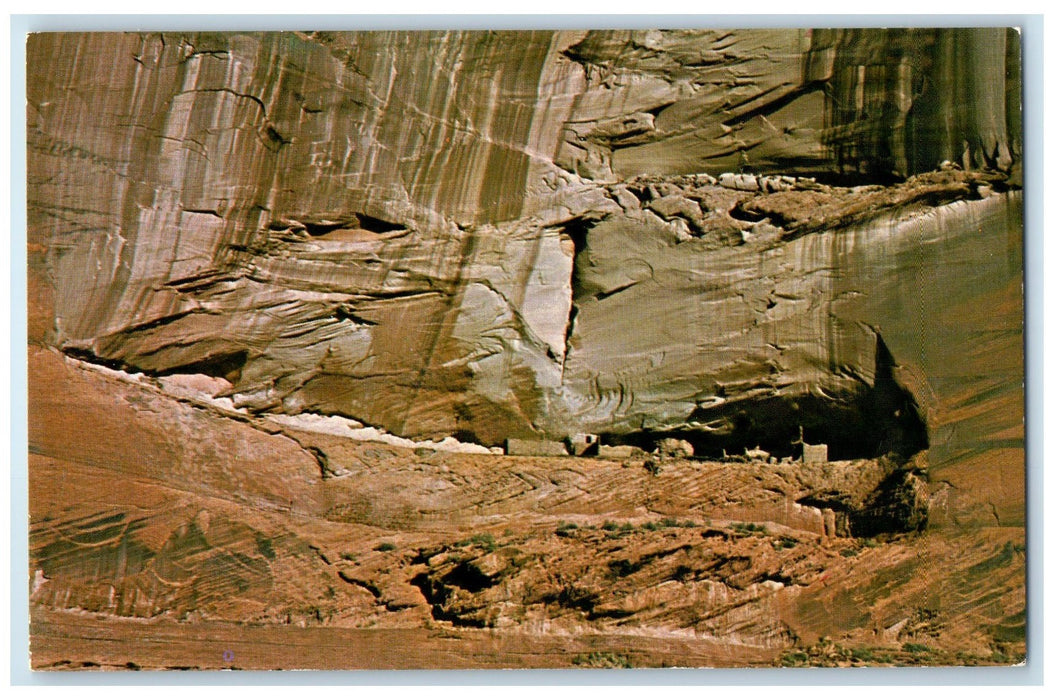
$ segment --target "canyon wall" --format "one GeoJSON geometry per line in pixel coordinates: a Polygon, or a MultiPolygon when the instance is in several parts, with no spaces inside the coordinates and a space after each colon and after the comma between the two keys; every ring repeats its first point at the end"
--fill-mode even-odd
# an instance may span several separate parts
{"type": "Polygon", "coordinates": [[[1026,660],[1021,57],[1017,31],[990,29],[743,30],[156,34],[35,34],[27,42],[29,588],[33,668],[123,669],[831,665],[1008,665],[1026,660]],[[607,449],[595,458],[501,454],[506,439],[558,440],[596,432],[607,449]],[[690,440],[695,458],[683,447],[644,454],[665,437],[690,440]],[[800,439],[831,458],[805,461],[800,439]]]}
{"type": "Polygon", "coordinates": [[[990,451],[1022,449],[1020,40],[1013,30],[757,30],[185,34],[37,34],[28,43],[29,242],[44,305],[33,321],[47,342],[82,357],[151,373],[198,372],[226,378],[235,403],[258,411],[339,413],[411,438],[455,435],[493,445],[511,437],[561,437],[585,430],[624,439],[651,433],[683,433],[711,452],[767,441],[785,449],[800,427],[843,457],[930,446],[935,465],[990,451]],[[906,196],[861,215],[824,217],[825,208],[873,190],[836,187],[899,183],[944,163],[947,182],[908,180],[906,196]],[[822,214],[809,224],[795,221],[814,208],[822,214]]]}

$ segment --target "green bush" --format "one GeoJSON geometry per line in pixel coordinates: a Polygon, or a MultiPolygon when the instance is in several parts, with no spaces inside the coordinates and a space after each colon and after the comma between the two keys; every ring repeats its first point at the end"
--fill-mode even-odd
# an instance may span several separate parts
{"type": "Polygon", "coordinates": [[[558,536],[565,537],[569,537],[578,529],[578,525],[574,523],[560,522],[555,531],[558,536]]]}
{"type": "Polygon", "coordinates": [[[794,667],[806,665],[808,663],[809,657],[805,651],[789,651],[784,653],[781,659],[781,665],[784,666],[794,667]]]}
{"type": "Polygon", "coordinates": [[[395,544],[388,542],[383,542],[374,547],[375,551],[382,552],[388,552],[396,550],[397,548],[395,544]]]}
{"type": "Polygon", "coordinates": [[[466,547],[472,545],[477,545],[489,552],[494,551],[497,547],[495,539],[493,535],[489,533],[478,533],[464,540],[456,542],[454,546],[461,547],[466,547]]]}
{"type": "Polygon", "coordinates": [[[872,650],[865,647],[850,650],[851,656],[854,660],[866,662],[874,660],[875,656],[872,650]]]}
{"type": "Polygon", "coordinates": [[[591,652],[587,654],[580,654],[573,657],[571,663],[576,666],[591,668],[633,668],[629,660],[625,655],[617,654],[610,652],[591,652]]]}
{"type": "Polygon", "coordinates": [[[907,642],[902,645],[902,650],[909,653],[916,654],[920,654],[924,653],[928,654],[934,652],[931,648],[924,644],[919,643],[907,642]]]}

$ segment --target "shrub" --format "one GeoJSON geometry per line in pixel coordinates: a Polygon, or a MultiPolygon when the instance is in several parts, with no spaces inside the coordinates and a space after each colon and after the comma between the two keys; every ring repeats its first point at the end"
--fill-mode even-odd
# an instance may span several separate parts
{"type": "Polygon", "coordinates": [[[382,542],[375,547],[374,550],[380,552],[388,552],[393,551],[397,548],[396,545],[390,542],[382,542]]]}
{"type": "Polygon", "coordinates": [[[809,659],[808,654],[804,651],[789,651],[784,653],[781,659],[781,665],[794,667],[799,666],[806,665],[809,659]]]}
{"type": "Polygon", "coordinates": [[[578,525],[574,523],[560,522],[555,531],[558,536],[565,537],[570,537],[574,531],[578,529],[578,525]]]}
{"type": "Polygon", "coordinates": [[[931,648],[924,644],[919,643],[907,642],[902,645],[903,651],[914,654],[930,653],[934,652],[931,648]]]}
{"type": "Polygon", "coordinates": [[[497,547],[495,539],[493,535],[489,533],[478,533],[464,540],[456,542],[455,546],[460,547],[464,547],[472,545],[477,545],[489,552],[494,551],[497,547]]]}
{"type": "Polygon", "coordinates": [[[573,657],[571,663],[576,666],[591,668],[633,668],[629,660],[625,655],[617,654],[610,652],[591,652],[587,654],[580,654],[573,657]]]}
{"type": "Polygon", "coordinates": [[[851,650],[851,655],[854,660],[866,662],[874,660],[875,656],[872,650],[865,647],[851,650]]]}

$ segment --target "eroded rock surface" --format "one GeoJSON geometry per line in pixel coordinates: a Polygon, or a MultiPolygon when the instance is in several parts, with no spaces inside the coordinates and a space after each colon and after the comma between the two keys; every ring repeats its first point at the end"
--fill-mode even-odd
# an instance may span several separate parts
{"type": "MultiPolygon", "coordinates": [[[[843,456],[867,455],[883,442],[909,453],[927,441],[887,415],[910,406],[868,410],[885,359],[934,382],[928,349],[900,329],[931,328],[954,353],[974,341],[971,329],[932,321],[940,308],[902,308],[910,298],[969,305],[970,288],[950,288],[963,265],[978,261],[982,291],[1020,279],[1020,197],[1005,193],[1020,175],[1016,33],[1001,30],[687,31],[608,32],[115,35],[39,34],[29,40],[30,242],[43,246],[55,304],[51,342],[74,353],[150,372],[199,371],[230,379],[235,402],[260,411],[335,413],[412,438],[464,437],[495,446],[509,437],[559,439],[578,433],[687,432],[712,449],[755,442],[758,424],[777,442],[801,424],[843,456]],[[798,175],[879,181],[931,170],[944,160],[988,174],[948,172],[911,181],[888,193],[815,186],[798,175]],[[736,170],[776,172],[778,176],[715,176],[736,170]],[[954,97],[970,85],[970,101],[954,97]]],[[[911,388],[924,413],[932,434],[947,396],[931,385],[911,388]]]]}
{"type": "Polygon", "coordinates": [[[34,666],[177,667],[331,667],[985,663],[1019,661],[1024,651],[1024,514],[1020,60],[1017,33],[1006,30],[779,30],[675,31],[33,35],[27,46],[31,572],[34,666]],[[599,436],[598,459],[559,456],[585,436],[599,436]],[[248,651],[233,662],[213,650],[215,639],[248,651]],[[511,444],[535,456],[492,455],[489,447],[511,444]],[[805,442],[826,456],[792,463],[805,442]]]}
{"type": "Polygon", "coordinates": [[[900,467],[883,459],[824,463],[706,462],[670,457],[655,474],[637,460],[495,456],[395,446],[298,429],[173,397],[148,382],[128,381],[45,349],[31,349],[30,540],[33,665],[37,668],[376,668],[605,665],[940,664],[997,664],[1020,659],[1024,644],[1024,532],[1019,526],[916,532],[941,485],[918,479],[921,460],[900,467]],[[135,434],[137,450],[127,449],[119,436],[135,434]]]}

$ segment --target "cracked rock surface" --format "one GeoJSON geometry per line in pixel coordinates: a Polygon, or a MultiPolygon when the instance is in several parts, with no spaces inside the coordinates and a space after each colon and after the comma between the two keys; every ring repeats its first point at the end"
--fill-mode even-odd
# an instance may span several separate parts
{"type": "Polygon", "coordinates": [[[83,356],[154,373],[194,370],[231,379],[234,402],[258,411],[338,413],[413,439],[463,436],[491,446],[511,438],[682,431],[707,444],[739,448],[756,439],[754,405],[778,406],[785,419],[766,428],[778,435],[804,425],[846,457],[869,453],[818,415],[830,409],[860,423],[874,419],[858,406],[874,387],[882,342],[900,368],[924,378],[915,393],[935,428],[947,395],[936,376],[944,366],[914,330],[925,324],[948,352],[963,352],[975,329],[936,320],[946,303],[1013,280],[1021,252],[1001,239],[1020,229],[1020,132],[1014,105],[1017,34],[1005,30],[693,31],[655,32],[155,34],[41,34],[29,40],[30,241],[39,245],[54,292],[53,344],[83,356]],[[966,170],[923,175],[891,188],[817,186],[813,180],[879,182],[931,171],[946,160],[966,170]],[[954,289],[963,265],[974,265],[982,289],[954,289]],[[948,82],[975,86],[971,101],[953,101],[948,82]],[[942,129],[921,117],[942,114],[942,129]]]}
{"type": "Polygon", "coordinates": [[[1013,29],[945,29],[33,34],[27,43],[28,267],[34,665],[58,668],[126,663],[121,639],[155,639],[126,660],[139,667],[283,667],[269,646],[279,637],[304,667],[859,664],[878,657],[885,663],[1003,663],[1024,653],[1023,225],[1020,38],[1013,29]],[[492,455],[510,439],[549,445],[587,433],[625,461],[492,455]],[[208,637],[251,645],[251,662],[203,652],[208,637]],[[828,445],[832,462],[816,467],[788,461],[805,443],[828,445]],[[120,629],[111,646],[93,647],[98,614],[120,629]],[[678,460],[642,456],[660,444],[686,445],[678,460]],[[376,652],[342,657],[353,638],[376,652]],[[935,578],[924,561],[945,563],[935,578]]]}

